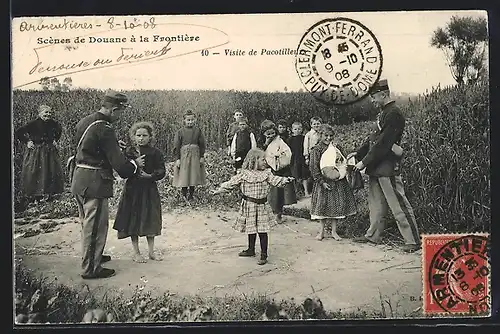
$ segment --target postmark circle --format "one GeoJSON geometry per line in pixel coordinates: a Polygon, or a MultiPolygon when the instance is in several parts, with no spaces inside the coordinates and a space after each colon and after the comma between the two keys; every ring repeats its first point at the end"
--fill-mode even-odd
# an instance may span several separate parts
{"type": "Polygon", "coordinates": [[[298,75],[305,89],[318,99],[329,104],[340,105],[345,105],[353,103],[368,95],[372,87],[379,79],[382,71],[383,59],[381,47],[374,34],[365,26],[356,20],[338,17],[319,21],[306,31],[299,43],[295,59],[295,67],[298,75]]]}
{"type": "Polygon", "coordinates": [[[427,278],[432,298],[444,311],[453,313],[454,309],[459,310],[467,310],[476,312],[485,313],[489,311],[489,283],[490,269],[487,254],[488,238],[484,236],[474,235],[469,235],[452,240],[443,245],[434,255],[429,265],[427,278]]]}

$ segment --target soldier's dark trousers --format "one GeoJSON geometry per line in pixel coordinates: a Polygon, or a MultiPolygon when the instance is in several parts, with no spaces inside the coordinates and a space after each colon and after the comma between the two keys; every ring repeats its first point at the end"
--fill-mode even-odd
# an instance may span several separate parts
{"type": "Polygon", "coordinates": [[[83,276],[94,276],[102,270],[101,263],[103,253],[107,237],[109,221],[108,198],[103,199],[87,198],[80,195],[75,195],[78,207],[79,215],[82,226],[82,263],[81,267],[83,276]]]}

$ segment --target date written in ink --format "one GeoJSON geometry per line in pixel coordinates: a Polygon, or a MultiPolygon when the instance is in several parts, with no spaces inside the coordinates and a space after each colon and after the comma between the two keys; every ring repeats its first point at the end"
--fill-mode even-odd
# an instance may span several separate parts
{"type": "Polygon", "coordinates": [[[109,17],[107,23],[110,29],[118,29],[122,28],[126,29],[134,29],[138,28],[149,29],[154,29],[157,25],[154,17],[147,19],[140,19],[136,18],[132,19],[125,19],[123,20],[115,19],[115,17],[109,17]]]}

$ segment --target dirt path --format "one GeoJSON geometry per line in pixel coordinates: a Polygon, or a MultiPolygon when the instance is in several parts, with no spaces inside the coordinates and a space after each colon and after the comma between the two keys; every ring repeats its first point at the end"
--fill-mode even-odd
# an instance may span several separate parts
{"type": "MultiPolygon", "coordinates": [[[[220,213],[197,211],[189,213],[176,211],[163,214],[164,234],[156,239],[157,248],[165,255],[162,262],[135,263],[131,259],[131,246],[129,240],[117,240],[115,231],[110,228],[105,254],[111,254],[113,260],[106,265],[117,270],[117,275],[106,280],[84,281],[79,277],[80,228],[75,219],[66,219],[52,232],[29,237],[20,237],[15,240],[17,251],[16,257],[29,267],[49,277],[55,277],[59,282],[76,286],[86,284],[95,289],[110,288],[120,289],[126,294],[131,292],[135,286],[143,284],[140,278],[147,279],[146,287],[162,291],[169,291],[179,294],[197,294],[209,296],[239,295],[257,293],[269,295],[276,299],[293,298],[300,300],[313,294],[313,288],[328,310],[381,312],[383,303],[386,315],[401,316],[412,313],[421,306],[419,299],[422,293],[420,252],[413,254],[407,254],[383,245],[377,246],[357,244],[347,239],[340,241],[326,239],[320,242],[314,239],[318,228],[317,224],[308,220],[287,216],[284,224],[276,227],[270,234],[269,263],[263,266],[256,265],[257,258],[238,258],[237,253],[246,247],[247,236],[235,231],[230,227],[236,213],[232,212],[220,213]]],[[[141,251],[146,254],[147,248],[146,239],[140,238],[141,251]]]]}

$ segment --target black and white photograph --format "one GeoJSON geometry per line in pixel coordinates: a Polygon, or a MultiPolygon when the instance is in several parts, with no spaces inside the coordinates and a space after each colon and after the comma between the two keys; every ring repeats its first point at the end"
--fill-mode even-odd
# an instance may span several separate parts
{"type": "Polygon", "coordinates": [[[489,36],[487,11],[436,11],[334,12],[310,13],[19,17],[12,19],[12,171],[14,325],[102,323],[148,323],[403,319],[490,317],[492,306],[490,251],[491,240],[489,36]]]}

